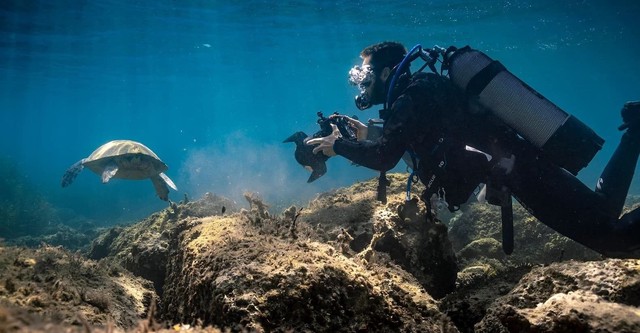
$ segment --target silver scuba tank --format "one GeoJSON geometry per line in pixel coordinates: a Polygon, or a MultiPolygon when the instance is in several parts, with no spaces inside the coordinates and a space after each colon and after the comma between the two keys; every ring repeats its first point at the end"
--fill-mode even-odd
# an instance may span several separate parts
{"type": "Polygon", "coordinates": [[[604,140],[591,129],[575,117],[562,110],[508,71],[501,63],[492,59],[481,52],[466,46],[459,49],[451,47],[445,51],[444,64],[447,68],[452,81],[466,92],[469,97],[476,100],[538,149],[553,162],[575,175],[591,161],[594,156],[602,147],[604,140]]]}

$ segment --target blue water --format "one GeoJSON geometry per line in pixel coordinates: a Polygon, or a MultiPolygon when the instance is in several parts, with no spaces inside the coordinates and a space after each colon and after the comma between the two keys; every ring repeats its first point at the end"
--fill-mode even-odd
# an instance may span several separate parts
{"type": "MultiPolygon", "coordinates": [[[[362,118],[376,117],[377,107],[363,113],[354,109],[353,96],[358,92],[346,82],[347,70],[359,62],[358,53],[364,47],[383,40],[397,40],[407,45],[473,46],[505,64],[508,69],[559,106],[588,124],[607,141],[604,148],[580,176],[586,184],[593,184],[621,136],[617,130],[620,106],[627,100],[640,99],[640,2],[636,1],[360,1],[99,1],[2,1],[0,9],[0,157],[13,163],[24,186],[42,196],[65,220],[86,219],[105,225],[138,219],[167,205],[156,197],[150,182],[115,180],[103,186],[98,177],[86,169],[68,189],[59,186],[65,169],[105,142],[115,139],[131,139],[145,143],[169,165],[168,174],[180,188],[169,197],[178,202],[186,192],[193,199],[208,191],[241,201],[242,191],[258,192],[274,207],[303,204],[320,192],[376,176],[375,172],[350,165],[340,157],[329,160],[329,173],[312,184],[306,184],[308,173],[293,161],[293,145],[281,141],[296,131],[316,132],[316,111],[358,114],[362,118]]],[[[638,192],[640,181],[635,179],[631,190],[638,192]]],[[[18,196],[5,200],[27,200],[18,196]]]]}

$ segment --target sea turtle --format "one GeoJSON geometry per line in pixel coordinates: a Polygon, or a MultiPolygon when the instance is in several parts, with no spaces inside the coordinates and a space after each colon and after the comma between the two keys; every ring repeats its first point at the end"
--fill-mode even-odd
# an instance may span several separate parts
{"type": "Polygon", "coordinates": [[[106,143],[98,148],[86,158],[82,159],[71,166],[65,173],[62,179],[62,188],[70,185],[85,166],[95,173],[101,176],[103,183],[107,183],[111,178],[117,178],[138,180],[150,178],[160,199],[167,201],[169,191],[166,185],[177,191],[177,187],[170,178],[163,173],[168,169],[167,165],[159,159],[157,155],[147,147],[141,143],[129,140],[115,140],[106,143]]]}

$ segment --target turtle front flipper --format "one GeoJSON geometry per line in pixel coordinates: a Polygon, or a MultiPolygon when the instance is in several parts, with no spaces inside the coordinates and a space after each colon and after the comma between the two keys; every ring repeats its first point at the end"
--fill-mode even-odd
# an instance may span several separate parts
{"type": "Polygon", "coordinates": [[[102,183],[106,183],[114,176],[115,176],[118,170],[118,165],[114,162],[110,162],[105,166],[103,171],[102,174],[102,183]]]}
{"type": "Polygon", "coordinates": [[[150,177],[151,180],[155,189],[156,193],[160,199],[164,201],[168,201],[168,196],[169,190],[165,181],[160,175],[155,175],[150,177]]]}
{"type": "Polygon", "coordinates": [[[172,180],[165,174],[161,172],[159,175],[163,180],[166,184],[174,190],[176,191],[178,190],[176,186],[172,180]]]}
{"type": "Polygon", "coordinates": [[[75,163],[70,167],[66,170],[62,178],[62,182],[61,183],[62,187],[66,187],[70,185],[75,179],[79,173],[83,170],[84,166],[83,163],[86,159],[81,159],[81,160],[75,163]]]}

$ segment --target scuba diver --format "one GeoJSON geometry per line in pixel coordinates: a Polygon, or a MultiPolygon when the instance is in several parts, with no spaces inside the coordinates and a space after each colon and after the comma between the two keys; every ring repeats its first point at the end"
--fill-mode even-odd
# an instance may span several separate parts
{"type": "Polygon", "coordinates": [[[409,53],[401,43],[383,42],[365,48],[361,53],[362,64],[350,69],[350,83],[361,89],[354,101],[361,111],[377,104],[384,104],[379,116],[384,120],[381,136],[374,140],[350,140],[343,138],[334,124],[332,134],[307,140],[306,145],[315,146],[312,152],[329,156],[340,155],[359,165],[381,171],[380,183],[385,184],[384,172],[393,168],[406,152],[410,153],[413,171],[426,187],[421,196],[431,216],[435,201],[454,212],[473,195],[481,184],[485,184],[482,195],[489,203],[500,206],[503,214],[503,248],[506,253],[513,251],[512,196],[540,221],[562,234],[606,256],[640,259],[640,208],[620,217],[640,152],[640,102],[627,102],[621,112],[623,124],[618,128],[625,131],[617,148],[598,181],[595,190],[588,189],[576,176],[601,148],[604,141],[575,117],[566,113],[514,76],[498,62],[469,47],[444,49],[439,47],[425,50],[418,44],[409,53]],[[426,62],[421,69],[411,74],[408,65],[419,57],[426,62]],[[439,73],[434,65],[439,62],[442,66],[439,73]],[[432,72],[422,72],[427,65],[432,72]]]}

